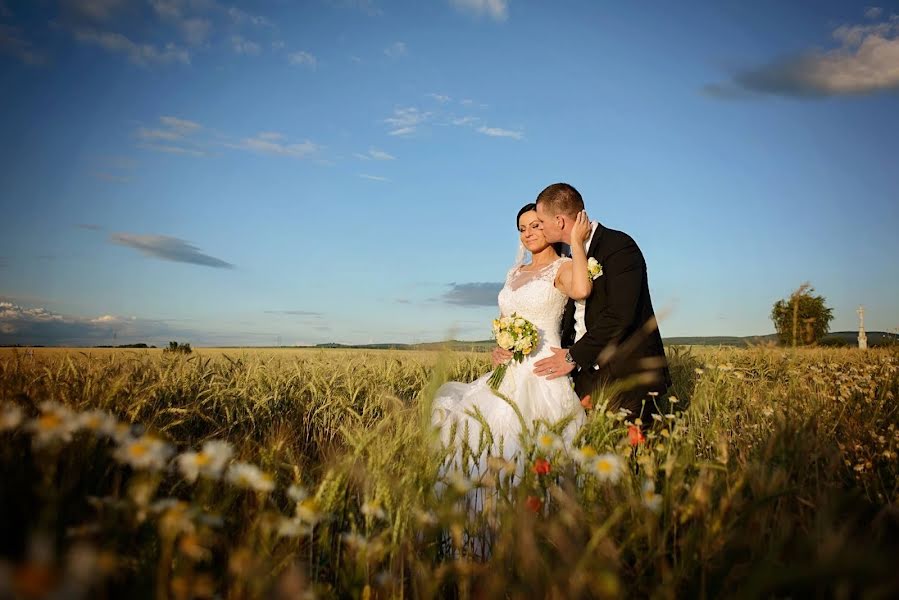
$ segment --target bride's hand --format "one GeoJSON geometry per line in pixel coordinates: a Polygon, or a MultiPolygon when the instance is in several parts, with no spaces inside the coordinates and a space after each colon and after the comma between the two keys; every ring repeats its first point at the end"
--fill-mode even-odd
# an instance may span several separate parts
{"type": "Polygon", "coordinates": [[[571,237],[572,245],[578,243],[582,245],[589,239],[592,227],[588,217],[586,211],[580,211],[577,215],[571,230],[571,237]]]}

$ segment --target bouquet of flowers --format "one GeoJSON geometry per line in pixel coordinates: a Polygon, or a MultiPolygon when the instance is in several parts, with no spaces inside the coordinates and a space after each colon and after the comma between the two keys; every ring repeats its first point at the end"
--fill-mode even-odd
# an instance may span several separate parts
{"type": "MultiPolygon", "coordinates": [[[[539,340],[539,333],[533,323],[513,313],[512,315],[493,320],[493,334],[499,346],[513,353],[513,360],[521,362],[525,356],[529,355],[537,345],[539,340]]],[[[498,390],[508,368],[508,362],[498,365],[487,382],[493,390],[498,390]]]]}

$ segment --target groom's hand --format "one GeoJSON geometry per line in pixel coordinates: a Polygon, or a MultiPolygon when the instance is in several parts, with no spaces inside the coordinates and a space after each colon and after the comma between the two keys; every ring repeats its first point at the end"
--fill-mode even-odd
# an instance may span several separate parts
{"type": "Polygon", "coordinates": [[[539,376],[544,376],[549,380],[566,376],[574,370],[575,365],[566,361],[565,358],[566,350],[558,348],[549,348],[553,352],[553,356],[542,359],[535,363],[534,373],[539,376]]]}
{"type": "Polygon", "coordinates": [[[492,358],[493,366],[495,367],[510,360],[513,356],[512,352],[501,347],[497,346],[492,353],[492,358]]]}

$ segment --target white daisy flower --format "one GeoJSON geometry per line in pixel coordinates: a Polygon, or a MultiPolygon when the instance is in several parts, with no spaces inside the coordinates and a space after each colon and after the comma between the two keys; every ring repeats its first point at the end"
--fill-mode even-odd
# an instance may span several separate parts
{"type": "Polygon", "coordinates": [[[309,536],[312,532],[312,528],[298,518],[282,518],[279,522],[277,532],[278,537],[295,538],[309,536]]]}
{"type": "Polygon", "coordinates": [[[605,453],[598,456],[593,463],[594,471],[597,478],[601,481],[607,481],[612,483],[616,483],[620,479],[623,469],[621,458],[615,454],[611,453],[605,453]]]}
{"type": "Polygon", "coordinates": [[[173,451],[172,447],[165,442],[151,435],[145,435],[139,438],[126,442],[116,450],[115,457],[119,462],[127,464],[136,469],[159,470],[164,468],[173,451]]]}
{"type": "Polygon", "coordinates": [[[271,492],[275,487],[273,477],[256,466],[248,463],[238,462],[231,465],[227,472],[227,480],[234,485],[238,487],[249,489],[264,493],[271,492]]]}
{"type": "Polygon", "coordinates": [[[653,512],[659,512],[661,508],[663,500],[662,496],[656,492],[654,480],[648,479],[644,481],[642,488],[642,501],[644,505],[653,512]]]}
{"type": "Polygon", "coordinates": [[[591,467],[597,459],[598,455],[595,449],[591,445],[586,445],[576,449],[573,453],[573,457],[577,463],[584,467],[591,467]]]}
{"type": "Polygon", "coordinates": [[[386,519],[386,514],[378,501],[367,501],[362,505],[361,510],[362,514],[368,516],[382,520],[386,519]]]}
{"type": "Polygon", "coordinates": [[[10,404],[6,404],[0,410],[0,431],[12,430],[18,427],[24,420],[24,413],[22,409],[17,406],[10,404]]]}
{"type": "Polygon", "coordinates": [[[304,501],[308,497],[308,493],[306,489],[302,486],[295,483],[291,484],[287,490],[287,494],[290,499],[298,503],[304,501]]]}
{"type": "Polygon", "coordinates": [[[537,436],[536,443],[539,450],[544,453],[547,454],[551,453],[562,448],[563,445],[561,440],[558,435],[550,432],[545,432],[537,436]]]}

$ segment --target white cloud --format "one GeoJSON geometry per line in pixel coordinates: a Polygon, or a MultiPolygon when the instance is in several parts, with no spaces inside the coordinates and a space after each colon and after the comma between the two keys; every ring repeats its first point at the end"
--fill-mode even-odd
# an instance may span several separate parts
{"type": "Polygon", "coordinates": [[[431,118],[432,113],[428,112],[423,112],[414,107],[401,107],[394,110],[394,115],[383,120],[393,128],[388,135],[397,136],[402,136],[409,135],[416,132],[418,126],[422,124],[431,118]]]}
{"type": "Polygon", "coordinates": [[[261,50],[259,44],[246,39],[239,35],[233,35],[231,38],[232,47],[235,53],[243,55],[258,55],[261,50]]]}
{"type": "Polygon", "coordinates": [[[479,117],[469,116],[465,116],[463,117],[458,117],[451,119],[451,123],[456,126],[464,126],[473,125],[475,122],[479,121],[479,117]]]}
{"type": "Polygon", "coordinates": [[[358,176],[361,178],[374,181],[383,182],[387,182],[391,181],[388,178],[384,177],[366,174],[359,174],[358,176]]]}
{"type": "Polygon", "coordinates": [[[450,3],[459,10],[479,17],[485,15],[497,21],[505,21],[508,17],[508,0],[450,0],[450,3]]]}
{"type": "Polygon", "coordinates": [[[152,320],[112,315],[104,315],[94,318],[63,315],[41,307],[27,308],[12,302],[0,302],[0,343],[34,345],[82,345],[119,344],[143,342],[157,344],[168,339],[196,339],[196,331],[174,329],[163,320],[152,320]]]}
{"type": "Polygon", "coordinates": [[[158,119],[163,126],[159,128],[152,128],[142,127],[137,130],[137,137],[145,143],[141,147],[161,152],[198,156],[203,156],[207,153],[197,148],[198,142],[191,137],[203,128],[199,123],[172,116],[162,116],[158,119]],[[157,142],[169,142],[164,145],[157,142]]]}
{"type": "Polygon", "coordinates": [[[319,146],[308,140],[298,143],[287,143],[285,136],[271,132],[264,132],[252,138],[247,138],[237,143],[225,143],[226,146],[237,149],[241,149],[264,154],[286,156],[296,158],[307,158],[319,151],[319,146]]]}
{"type": "Polygon", "coordinates": [[[274,24],[264,16],[252,15],[241,10],[235,7],[230,7],[227,12],[235,24],[240,24],[249,23],[255,26],[262,27],[273,28],[274,24]]]}
{"type": "Polygon", "coordinates": [[[370,148],[367,153],[363,154],[359,153],[354,154],[354,156],[362,160],[395,160],[395,156],[381,150],[374,148],[370,148]]]}
{"type": "Polygon", "coordinates": [[[200,129],[201,125],[195,122],[178,118],[173,116],[161,116],[160,121],[165,125],[173,130],[180,132],[184,135],[189,134],[200,129]]]}
{"type": "Polygon", "coordinates": [[[845,25],[833,30],[833,38],[840,43],[839,47],[826,52],[815,51],[773,62],[764,66],[737,71],[730,82],[706,86],[705,92],[720,97],[741,97],[753,94],[766,94],[805,97],[822,97],[838,95],[857,95],[889,90],[899,90],[899,16],[894,15],[887,21],[866,25],[845,25]]]}
{"type": "Polygon", "coordinates": [[[405,43],[400,41],[401,42],[396,42],[385,48],[384,53],[387,56],[391,58],[396,58],[407,55],[407,48],[405,43]]]}
{"type": "Polygon", "coordinates": [[[878,7],[868,7],[864,14],[866,18],[871,19],[878,19],[882,14],[882,9],[878,7]]]}
{"type": "Polygon", "coordinates": [[[405,136],[410,135],[416,132],[416,127],[401,127],[393,130],[387,133],[392,136],[405,136]]]}
{"type": "Polygon", "coordinates": [[[382,12],[375,4],[372,0],[327,0],[329,4],[342,8],[350,8],[358,10],[370,16],[378,16],[382,14],[382,12]]]}
{"type": "Polygon", "coordinates": [[[477,130],[480,133],[492,137],[501,137],[519,140],[523,139],[523,133],[516,131],[493,127],[480,126],[477,130]]]}
{"type": "Polygon", "coordinates": [[[154,144],[142,144],[141,147],[147,149],[165,153],[185,155],[200,157],[208,155],[204,151],[193,148],[187,148],[179,146],[160,144],[154,144]]]}
{"type": "Polygon", "coordinates": [[[304,51],[292,52],[288,57],[290,64],[294,65],[307,66],[313,69],[317,68],[317,60],[315,56],[310,53],[304,51]]]}
{"type": "Polygon", "coordinates": [[[452,99],[447,95],[440,94],[434,93],[430,93],[426,95],[435,100],[439,103],[443,104],[447,103],[452,99]]]}
{"type": "Polygon", "coordinates": [[[172,43],[167,44],[161,48],[151,44],[138,44],[121,34],[112,32],[98,31],[90,29],[76,28],[73,32],[76,40],[81,43],[100,47],[110,52],[126,55],[131,62],[142,66],[146,66],[152,63],[162,64],[176,62],[184,64],[190,64],[190,56],[188,52],[172,43]]]}

